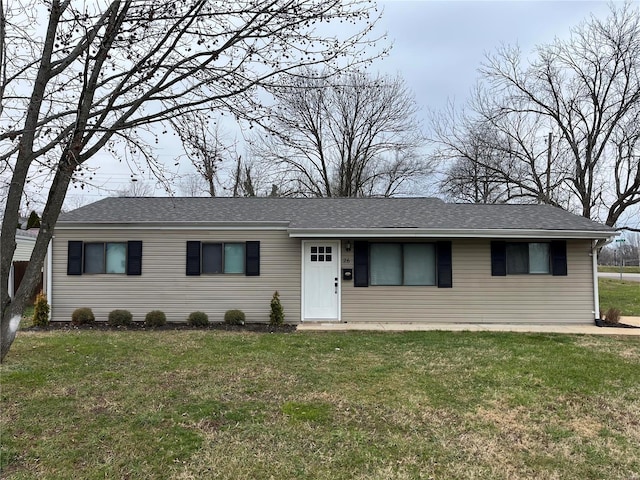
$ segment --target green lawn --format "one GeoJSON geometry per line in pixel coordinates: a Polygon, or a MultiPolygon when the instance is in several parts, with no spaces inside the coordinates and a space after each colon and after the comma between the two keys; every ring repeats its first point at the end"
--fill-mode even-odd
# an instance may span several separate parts
{"type": "MultiPolygon", "coordinates": [[[[602,266],[601,264],[598,268],[598,272],[615,273],[620,273],[620,266],[602,266]]],[[[640,266],[623,266],[623,273],[640,273],[640,266]]]]}
{"type": "Polygon", "coordinates": [[[612,307],[620,309],[625,316],[640,316],[640,282],[622,281],[614,279],[599,278],[599,285],[600,308],[603,312],[612,307]]]}
{"type": "Polygon", "coordinates": [[[355,333],[314,333],[270,334],[183,330],[179,331],[74,331],[20,332],[5,364],[0,367],[1,477],[7,479],[120,478],[323,479],[553,479],[631,479],[640,476],[640,381],[640,338],[471,332],[355,333]]]}

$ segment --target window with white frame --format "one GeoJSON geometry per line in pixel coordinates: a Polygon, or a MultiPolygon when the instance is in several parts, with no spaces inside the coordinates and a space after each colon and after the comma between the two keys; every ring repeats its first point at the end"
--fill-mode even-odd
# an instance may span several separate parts
{"type": "Polygon", "coordinates": [[[551,274],[550,243],[539,243],[515,242],[506,244],[506,264],[507,268],[506,273],[510,275],[519,274],[551,274]]]}
{"type": "Polygon", "coordinates": [[[96,242],[94,243],[84,243],[84,274],[125,274],[127,261],[127,242],[96,242]]]}
{"type": "Polygon", "coordinates": [[[436,259],[435,244],[427,243],[371,243],[369,252],[370,258],[370,285],[385,285],[390,286],[403,285],[407,286],[436,285],[436,259]]]}
{"type": "Polygon", "coordinates": [[[241,274],[245,273],[245,243],[202,243],[201,258],[201,274],[241,274]]]}

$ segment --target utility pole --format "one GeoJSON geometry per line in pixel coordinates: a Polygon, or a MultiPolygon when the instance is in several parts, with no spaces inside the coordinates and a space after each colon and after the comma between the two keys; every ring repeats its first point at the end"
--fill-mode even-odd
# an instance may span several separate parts
{"type": "Polygon", "coordinates": [[[625,241],[624,237],[619,239],[616,239],[615,242],[618,243],[619,247],[618,248],[619,252],[620,264],[620,281],[624,280],[623,279],[624,259],[623,253],[621,249],[622,249],[623,245],[622,245],[625,241]]]}
{"type": "Polygon", "coordinates": [[[551,203],[550,195],[551,173],[551,164],[552,152],[551,148],[552,136],[552,132],[548,132],[548,142],[547,159],[546,182],[546,203],[549,204],[551,203]]]}

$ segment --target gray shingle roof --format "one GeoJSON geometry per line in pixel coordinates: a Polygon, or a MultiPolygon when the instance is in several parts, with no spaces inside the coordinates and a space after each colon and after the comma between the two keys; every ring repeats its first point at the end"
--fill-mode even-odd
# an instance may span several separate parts
{"type": "Polygon", "coordinates": [[[399,229],[448,230],[520,230],[569,231],[613,233],[613,229],[555,207],[543,205],[513,205],[453,204],[430,198],[225,198],[173,198],[163,197],[143,198],[116,197],[104,199],[60,216],[59,225],[98,224],[179,224],[183,225],[217,223],[228,224],[281,223],[290,229],[334,230],[339,229],[362,230],[399,229]]]}

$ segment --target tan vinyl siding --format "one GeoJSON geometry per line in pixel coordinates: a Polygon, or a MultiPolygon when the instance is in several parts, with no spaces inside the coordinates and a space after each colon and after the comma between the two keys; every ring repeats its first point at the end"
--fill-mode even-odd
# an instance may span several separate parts
{"type": "MultiPolygon", "coordinates": [[[[135,320],[142,320],[149,310],[160,309],[166,313],[169,321],[183,322],[191,311],[205,311],[213,322],[221,321],[226,310],[240,307],[246,314],[248,322],[268,322],[270,300],[275,290],[279,290],[288,323],[300,322],[301,300],[301,240],[289,237],[285,230],[208,231],[204,230],[155,230],[124,228],[108,230],[77,229],[56,231],[53,246],[53,275],[52,320],[69,321],[73,309],[84,306],[92,308],[98,320],[106,320],[109,312],[117,307],[131,310],[135,320]],[[70,239],[91,242],[141,240],[143,244],[142,276],[111,275],[110,274],[67,276],[67,243],[70,239]],[[256,240],[261,242],[261,275],[257,277],[238,275],[217,275],[185,276],[187,240],[206,242],[241,242],[256,240]]],[[[452,240],[453,288],[448,289],[432,286],[355,288],[352,281],[341,281],[341,320],[347,322],[384,322],[593,323],[593,286],[590,244],[588,240],[567,241],[568,276],[528,275],[491,277],[490,239],[452,240]]],[[[343,241],[342,268],[353,268],[353,251],[347,252],[343,241]]]]}
{"type": "Polygon", "coordinates": [[[189,313],[197,310],[204,311],[212,322],[222,321],[225,310],[238,308],[244,311],[248,322],[268,322],[272,295],[278,289],[288,323],[299,322],[300,302],[300,240],[289,238],[285,231],[246,230],[228,231],[182,230],[149,230],[129,228],[117,230],[56,230],[53,246],[53,280],[52,320],[69,321],[73,310],[79,307],[92,307],[97,320],[105,320],[112,309],[129,309],[135,320],[142,321],[148,311],[158,309],[164,311],[171,322],[185,321],[189,313]],[[87,242],[125,242],[131,240],[143,241],[142,276],[108,274],[67,276],[67,248],[69,239],[87,242]],[[249,277],[239,274],[186,276],[186,244],[188,240],[207,242],[243,242],[253,240],[260,240],[261,276],[249,277]]]}
{"type": "MultiPolygon", "coordinates": [[[[568,276],[536,275],[511,275],[504,277],[491,277],[490,239],[474,240],[453,240],[452,245],[453,275],[453,288],[421,287],[391,287],[371,286],[364,288],[355,288],[352,282],[342,282],[342,320],[348,322],[423,322],[540,323],[592,323],[594,318],[593,305],[592,261],[589,241],[567,241],[568,276]]],[[[343,267],[347,266],[349,254],[343,251],[344,258],[343,267]]]]}

